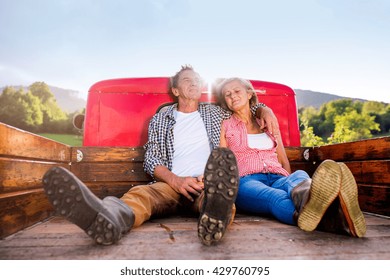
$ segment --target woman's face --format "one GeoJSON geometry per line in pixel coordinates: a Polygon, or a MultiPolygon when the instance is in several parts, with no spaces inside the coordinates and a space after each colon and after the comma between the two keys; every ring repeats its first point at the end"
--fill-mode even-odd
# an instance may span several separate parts
{"type": "Polygon", "coordinates": [[[226,84],[222,89],[222,94],[228,107],[231,111],[235,112],[246,107],[250,108],[249,104],[249,101],[252,96],[252,94],[246,90],[245,86],[239,81],[237,79],[226,84]]]}

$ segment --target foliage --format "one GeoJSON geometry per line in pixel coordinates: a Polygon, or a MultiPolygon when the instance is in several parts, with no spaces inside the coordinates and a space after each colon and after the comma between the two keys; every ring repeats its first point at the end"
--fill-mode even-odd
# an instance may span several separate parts
{"type": "Polygon", "coordinates": [[[339,143],[371,138],[381,133],[385,135],[390,133],[390,105],[384,103],[372,101],[363,102],[359,101],[354,101],[350,99],[342,99],[331,101],[322,105],[318,111],[312,107],[302,108],[299,112],[299,119],[301,124],[301,146],[316,146],[326,144],[330,144],[339,143]]]}
{"type": "Polygon", "coordinates": [[[316,146],[320,146],[325,144],[322,138],[318,136],[315,135],[313,131],[313,127],[309,127],[308,124],[308,120],[304,121],[302,125],[304,128],[302,132],[301,133],[301,143],[304,143],[304,146],[312,147],[316,146]]]}
{"type": "Polygon", "coordinates": [[[72,121],[74,113],[72,114],[67,114],[59,107],[53,94],[45,83],[41,82],[36,82],[29,86],[28,90],[26,91],[22,88],[17,90],[12,87],[6,87],[0,97],[0,121],[27,131],[38,133],[48,132],[55,133],[68,133],[75,134],[77,131],[73,128],[72,121]]]}
{"type": "Polygon", "coordinates": [[[30,130],[37,126],[41,125],[43,120],[43,116],[42,112],[40,108],[40,104],[39,99],[31,94],[30,92],[26,93],[22,89],[16,90],[13,88],[8,87],[4,89],[3,93],[0,97],[0,104],[3,104],[0,108],[0,121],[7,123],[13,126],[28,130],[30,130]]]}
{"type": "Polygon", "coordinates": [[[370,138],[372,137],[371,131],[375,131],[379,130],[379,124],[375,123],[374,116],[370,116],[366,114],[358,114],[356,110],[353,110],[340,116],[335,116],[334,122],[335,124],[335,130],[331,137],[328,138],[329,143],[336,143],[353,141],[370,138]]]}

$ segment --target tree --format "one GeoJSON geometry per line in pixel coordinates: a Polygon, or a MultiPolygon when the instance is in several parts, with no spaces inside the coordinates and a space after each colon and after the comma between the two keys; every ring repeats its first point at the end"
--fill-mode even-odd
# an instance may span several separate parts
{"type": "Polygon", "coordinates": [[[359,140],[364,139],[372,138],[371,130],[379,130],[379,124],[375,122],[375,116],[370,116],[367,114],[359,114],[355,109],[351,109],[341,115],[335,116],[334,120],[335,126],[334,132],[328,139],[329,144],[336,143],[340,143],[359,140]]]}
{"type": "Polygon", "coordinates": [[[72,123],[68,116],[58,105],[48,86],[42,82],[36,82],[30,86],[28,91],[26,93],[21,87],[18,91],[11,87],[5,88],[0,96],[0,121],[19,128],[22,129],[33,132],[51,132],[62,133],[71,131],[73,130],[69,128],[72,123]]]}
{"type": "Polygon", "coordinates": [[[41,103],[41,108],[43,115],[43,122],[39,132],[60,132],[64,127],[63,121],[68,120],[66,113],[59,107],[57,103],[53,93],[51,92],[49,87],[43,82],[34,82],[29,88],[31,94],[39,98],[41,103]]]}
{"type": "Polygon", "coordinates": [[[26,109],[25,121],[28,126],[32,128],[35,128],[40,126],[43,122],[43,114],[41,108],[41,103],[38,97],[35,96],[30,93],[32,92],[27,92],[26,94],[22,95],[22,103],[23,105],[26,109]]]}
{"type": "Polygon", "coordinates": [[[380,129],[377,131],[372,131],[373,134],[379,134],[380,131],[385,133],[389,131],[390,122],[389,121],[386,115],[387,114],[387,110],[390,106],[389,104],[386,104],[382,102],[370,101],[363,103],[362,113],[365,114],[376,117],[375,118],[375,122],[379,124],[380,129]]]}
{"type": "Polygon", "coordinates": [[[43,82],[36,82],[29,86],[29,90],[30,90],[32,95],[36,96],[40,99],[43,104],[47,103],[50,99],[55,99],[54,95],[53,94],[50,90],[49,86],[43,82]]]}
{"type": "Polygon", "coordinates": [[[23,121],[25,113],[25,109],[24,108],[22,103],[21,105],[20,99],[22,92],[18,91],[11,87],[6,87],[3,91],[2,95],[0,97],[0,104],[2,105],[0,108],[0,121],[8,124],[14,126],[21,128],[23,125],[23,121]]]}
{"type": "Polygon", "coordinates": [[[36,127],[42,124],[43,119],[43,115],[41,110],[40,101],[38,97],[34,96],[29,92],[25,93],[23,89],[16,90],[12,87],[8,87],[3,90],[3,93],[0,97],[0,102],[2,105],[0,108],[0,121],[8,124],[25,130],[34,131],[36,127]]]}
{"type": "Polygon", "coordinates": [[[354,104],[353,100],[347,99],[340,99],[338,100],[331,101],[321,106],[319,115],[321,121],[318,126],[317,134],[326,137],[331,135],[335,129],[335,125],[334,120],[336,116],[342,115],[347,111],[354,108],[354,104]]]}
{"type": "Polygon", "coordinates": [[[386,104],[381,102],[371,101],[366,101],[368,102],[364,102],[362,106],[362,113],[365,114],[375,114],[380,115],[385,113],[388,106],[388,104],[386,107],[386,104]]]}
{"type": "Polygon", "coordinates": [[[317,129],[319,126],[323,121],[321,118],[317,109],[311,106],[308,107],[299,109],[299,121],[302,125],[300,127],[301,132],[305,129],[310,127],[313,131],[313,133],[318,135],[319,133],[318,129],[317,129]]]}
{"type": "Polygon", "coordinates": [[[325,144],[322,138],[316,135],[315,134],[313,131],[313,127],[309,127],[308,125],[308,121],[306,120],[302,123],[303,129],[301,132],[301,145],[304,146],[310,147],[317,146],[321,146],[325,144]]]}
{"type": "Polygon", "coordinates": [[[390,104],[386,104],[381,102],[369,101],[364,102],[358,101],[354,101],[350,99],[333,100],[322,105],[319,111],[312,107],[302,108],[299,109],[299,120],[301,124],[300,128],[301,134],[301,144],[304,146],[317,146],[325,144],[331,144],[370,138],[381,132],[386,134],[390,132],[390,104]]]}
{"type": "Polygon", "coordinates": [[[380,130],[384,133],[389,133],[390,135],[390,104],[388,104],[385,109],[385,112],[381,115],[379,116],[378,121],[380,125],[380,130]]]}

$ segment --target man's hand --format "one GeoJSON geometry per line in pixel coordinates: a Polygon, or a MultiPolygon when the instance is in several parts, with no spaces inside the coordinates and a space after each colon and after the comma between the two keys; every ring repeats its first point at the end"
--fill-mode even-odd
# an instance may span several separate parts
{"type": "Polygon", "coordinates": [[[257,109],[256,113],[256,117],[260,120],[260,125],[262,129],[267,128],[268,131],[272,134],[276,136],[276,135],[280,135],[280,131],[278,121],[275,115],[272,110],[268,107],[262,107],[257,109]]]}
{"type": "Polygon", "coordinates": [[[182,177],[178,176],[173,173],[165,166],[161,165],[155,167],[154,176],[161,181],[166,183],[172,187],[172,189],[178,193],[183,195],[191,201],[193,202],[194,200],[191,194],[196,196],[200,195],[204,188],[203,175],[196,177],[198,178],[190,177],[182,177]]]}
{"type": "Polygon", "coordinates": [[[193,202],[194,200],[191,194],[196,195],[194,196],[199,196],[203,190],[204,186],[201,176],[197,178],[191,177],[182,177],[176,176],[176,177],[170,185],[175,191],[183,195],[191,201],[193,202]]]}

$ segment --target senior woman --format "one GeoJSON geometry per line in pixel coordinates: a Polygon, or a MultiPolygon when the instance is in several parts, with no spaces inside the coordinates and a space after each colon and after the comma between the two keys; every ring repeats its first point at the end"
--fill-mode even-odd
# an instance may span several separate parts
{"type": "Polygon", "coordinates": [[[270,215],[284,223],[292,225],[298,225],[302,230],[309,231],[316,229],[340,233],[346,233],[353,236],[362,237],[366,231],[365,221],[357,200],[357,186],[352,174],[345,164],[327,160],[322,162],[311,178],[304,170],[298,170],[292,173],[280,134],[275,136],[262,128],[250,110],[250,106],[257,103],[257,96],[253,87],[249,81],[239,78],[230,78],[221,82],[217,89],[218,101],[223,108],[232,111],[232,116],[222,123],[221,132],[220,146],[230,148],[236,156],[240,178],[239,189],[236,201],[236,208],[249,212],[262,215],[270,215]]]}

